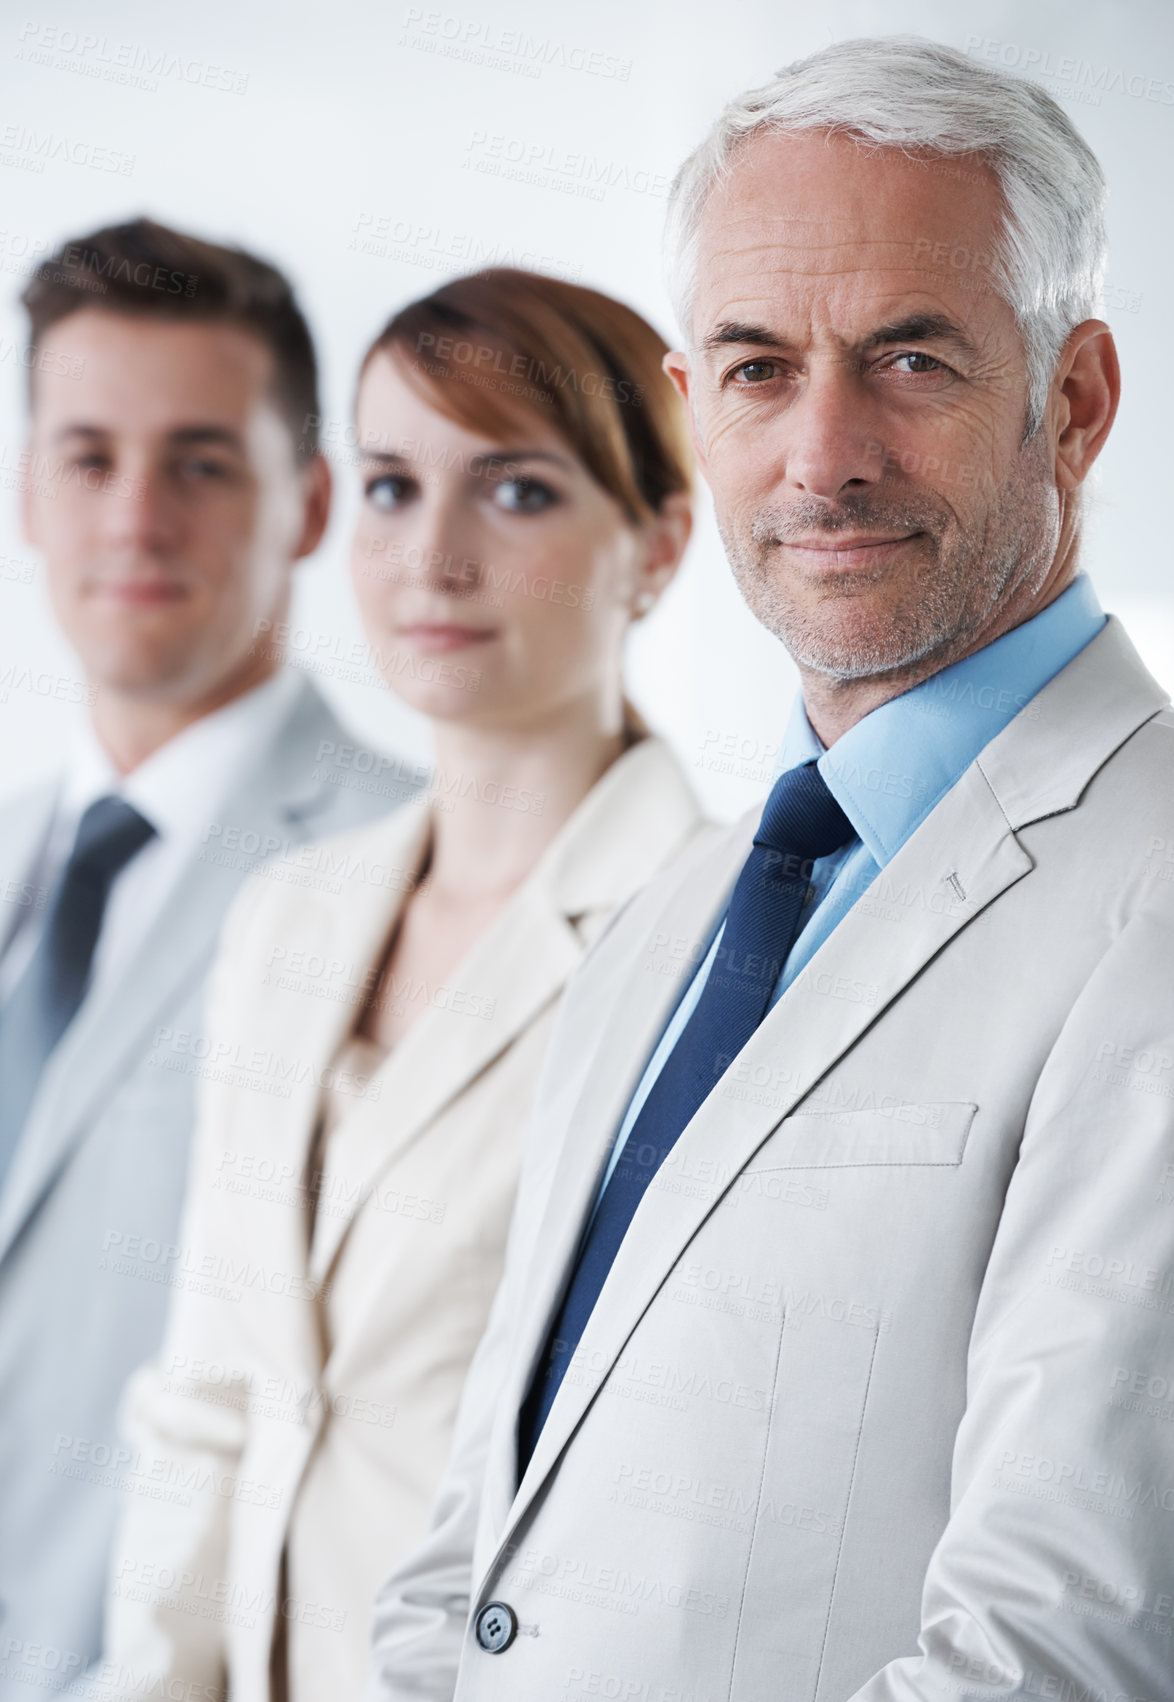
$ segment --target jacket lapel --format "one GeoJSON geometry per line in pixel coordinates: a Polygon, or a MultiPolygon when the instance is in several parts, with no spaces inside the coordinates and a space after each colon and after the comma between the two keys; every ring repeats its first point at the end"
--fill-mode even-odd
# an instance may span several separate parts
{"type": "MultiPolygon", "coordinates": [[[[404,889],[367,880],[366,859],[360,856],[354,876],[345,883],[342,894],[320,895],[298,904],[281,933],[287,959],[337,961],[351,968],[353,993],[346,999],[324,999],[308,996],[296,973],[291,974],[292,988],[283,988],[281,961],[264,970],[255,1003],[241,1023],[251,1042],[298,1061],[299,1083],[294,1098],[279,1101],[274,1108],[283,1158],[304,1173],[321,1112],[323,1083],[341,1045],[358,1021],[365,974],[378,964],[404,901],[404,889]]],[[[416,876],[424,860],[431,830],[431,814],[425,802],[413,802],[365,833],[363,844],[375,862],[416,876]]],[[[322,1213],[318,1222],[332,1222],[330,1214],[322,1213]]],[[[306,1259],[303,1240],[299,1261],[306,1259]]]]}
{"type": "Polygon", "coordinates": [[[571,1119],[576,1137],[563,1142],[552,1183],[523,1326],[520,1403],[535,1359],[545,1345],[547,1325],[560,1299],[618,1127],[651,1055],[688,983],[680,974],[681,959],[671,954],[672,941],[687,941],[699,955],[714,931],[748,850],[756,818],[751,816],[726,833],[700,862],[691,859],[677,875],[675,890],[669,891],[647,934],[655,941],[619,988],[612,1013],[603,1029],[594,1055],[600,1066],[589,1071],[583,1092],[571,1119]]]}
{"type": "Polygon", "coordinates": [[[541,889],[522,888],[443,986],[434,990],[434,1003],[416,1019],[375,1077],[379,1095],[362,1101],[339,1123],[326,1147],[322,1190],[332,1209],[317,1216],[310,1257],[310,1275],[323,1280],[355,1215],[378,1181],[447,1104],[456,1099],[535,1019],[556,996],[582,955],[582,946],[572,925],[541,889]]]}
{"type": "MultiPolygon", "coordinates": [[[[671,1158],[643,1198],[581,1340],[582,1361],[593,1366],[593,1379],[563,1382],[508,1517],[512,1530],[550,1472],[649,1304],[718,1199],[672,1189],[676,1172],[709,1164],[729,1183],[782,1121],[954,935],[1034,866],[1013,830],[1074,805],[1094,772],[1167,699],[1143,668],[1118,623],[1112,622],[1039,696],[1035,715],[1018,717],[984,752],[883,871],[885,905],[857,904],[784,994],[682,1134],[671,1158]],[[738,1096],[738,1077],[762,1065],[780,1087],[766,1106],[738,1096]],[[826,995],[842,979],[877,989],[867,1004],[826,995]]],[[[558,1251],[543,1258],[508,1399],[517,1411],[570,1267],[605,1154],[666,1007],[661,1001],[655,1014],[646,1006],[637,1064],[614,1025],[605,1044],[618,1044],[616,1078],[611,1089],[590,1084],[573,1121],[586,1152],[568,1157],[554,1187],[575,1193],[566,1203],[556,1198],[547,1243],[558,1251]]],[[[694,890],[662,927],[702,923],[707,912],[694,890]]],[[[719,863],[712,880],[728,892],[730,871],[719,863]]],[[[630,990],[621,1001],[638,1025],[630,990]]],[[[744,827],[735,842],[744,852],[749,836],[744,827]]]]}
{"type": "MultiPolygon", "coordinates": [[[[0,1259],[4,1255],[103,1104],[146,1051],[164,1012],[206,973],[225,913],[246,872],[238,861],[228,868],[216,861],[213,840],[195,850],[155,927],[106,998],[84,1005],[49,1062],[0,1201],[0,1259]]],[[[304,840],[331,801],[330,786],[307,771],[306,750],[337,727],[318,694],[303,687],[273,747],[220,811],[227,820],[248,823],[260,845],[304,840]]]]}
{"type": "MultiPolygon", "coordinates": [[[[563,1140],[548,1189],[518,1325],[517,1346],[503,1391],[500,1412],[507,1422],[520,1408],[577,1253],[579,1242],[620,1122],[647,1063],[687,983],[673,945],[688,940],[702,952],[716,925],[749,847],[756,816],[751,816],[715,839],[708,833],[693,853],[679,860],[661,883],[646,891],[629,923],[640,953],[638,962],[615,988],[615,1000],[585,1070],[585,1085],[564,1125],[575,1134],[563,1140]]],[[[502,1529],[517,1488],[513,1442],[502,1459],[492,1456],[485,1476],[492,1530],[502,1529]]]]}
{"type": "Polygon", "coordinates": [[[586,942],[577,920],[610,912],[658,869],[701,821],[696,801],[663,741],[649,738],[626,753],[600,781],[561,830],[527,880],[450,978],[443,995],[414,1023],[377,1075],[379,1096],[360,1105],[336,1127],[327,1148],[322,1186],[333,1210],[318,1217],[311,1253],[311,1276],[321,1281],[338,1252],[356,1212],[383,1174],[443,1110],[516,1041],[557,997],[582,958],[586,942]]]}
{"type": "Polygon", "coordinates": [[[23,916],[25,905],[36,905],[36,896],[31,886],[39,856],[48,838],[57,796],[57,785],[49,784],[6,801],[0,809],[0,954],[23,916]]]}

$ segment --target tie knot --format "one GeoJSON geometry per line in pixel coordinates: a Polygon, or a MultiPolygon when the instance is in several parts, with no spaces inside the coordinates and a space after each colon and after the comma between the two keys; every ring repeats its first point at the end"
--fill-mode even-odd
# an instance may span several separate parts
{"type": "Polygon", "coordinates": [[[81,818],[69,860],[72,870],[84,867],[109,876],[116,874],[155,833],[154,827],[131,805],[121,798],[111,795],[98,799],[87,808],[81,818]]]}
{"type": "Polygon", "coordinates": [[[792,768],[779,777],[767,799],[754,840],[755,845],[812,859],[828,855],[854,838],[857,833],[848,817],[836,801],[816,765],[812,762],[792,768]]]}

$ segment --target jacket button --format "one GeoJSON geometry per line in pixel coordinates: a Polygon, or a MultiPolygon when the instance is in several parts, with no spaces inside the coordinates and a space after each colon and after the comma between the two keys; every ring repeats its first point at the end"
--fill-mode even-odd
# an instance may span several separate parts
{"type": "Polygon", "coordinates": [[[505,1603],[495,1601],[489,1603],[479,1611],[475,1623],[475,1636],[480,1647],[488,1653],[501,1653],[511,1645],[517,1633],[517,1619],[513,1610],[505,1603]]]}

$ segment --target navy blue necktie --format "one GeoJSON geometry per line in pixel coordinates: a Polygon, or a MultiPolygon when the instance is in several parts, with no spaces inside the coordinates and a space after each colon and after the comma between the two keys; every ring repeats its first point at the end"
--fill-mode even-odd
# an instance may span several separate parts
{"type": "Polygon", "coordinates": [[[763,1019],[797,933],[814,861],[848,843],[856,833],[813,763],[782,774],[768,797],[752,847],[734,886],[719,947],[696,1006],[642,1106],[588,1228],[568,1290],[519,1418],[519,1470],[523,1472],[624,1236],[647,1187],[694,1114],[763,1019]]]}
{"type": "Polygon", "coordinates": [[[5,1176],[46,1062],[82,1002],[90,977],[93,957],[109,892],[117,874],[154,834],[155,830],[133,807],[118,797],[106,796],[91,804],[81,817],[71,853],[51,897],[42,932],[34,953],[0,1016],[0,1181],[5,1176]]]}

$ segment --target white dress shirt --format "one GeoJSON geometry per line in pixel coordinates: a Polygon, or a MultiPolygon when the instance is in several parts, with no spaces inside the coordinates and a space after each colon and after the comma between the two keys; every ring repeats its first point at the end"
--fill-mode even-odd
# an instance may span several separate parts
{"type": "MultiPolygon", "coordinates": [[[[52,891],[68,858],[83,812],[99,798],[115,794],[131,804],[155,828],[155,835],[115,878],[109,894],[93,962],[90,991],[107,986],[121,973],[158,918],[185,865],[246,768],[271,741],[296,700],[298,685],[294,669],[284,667],[268,680],[176,734],[128,774],[119,775],[88,720],[80,732],[68,758],[50,828],[29,880],[43,891],[52,891]]],[[[34,952],[46,911],[26,908],[0,960],[0,1002],[9,997],[34,952]]]]}

